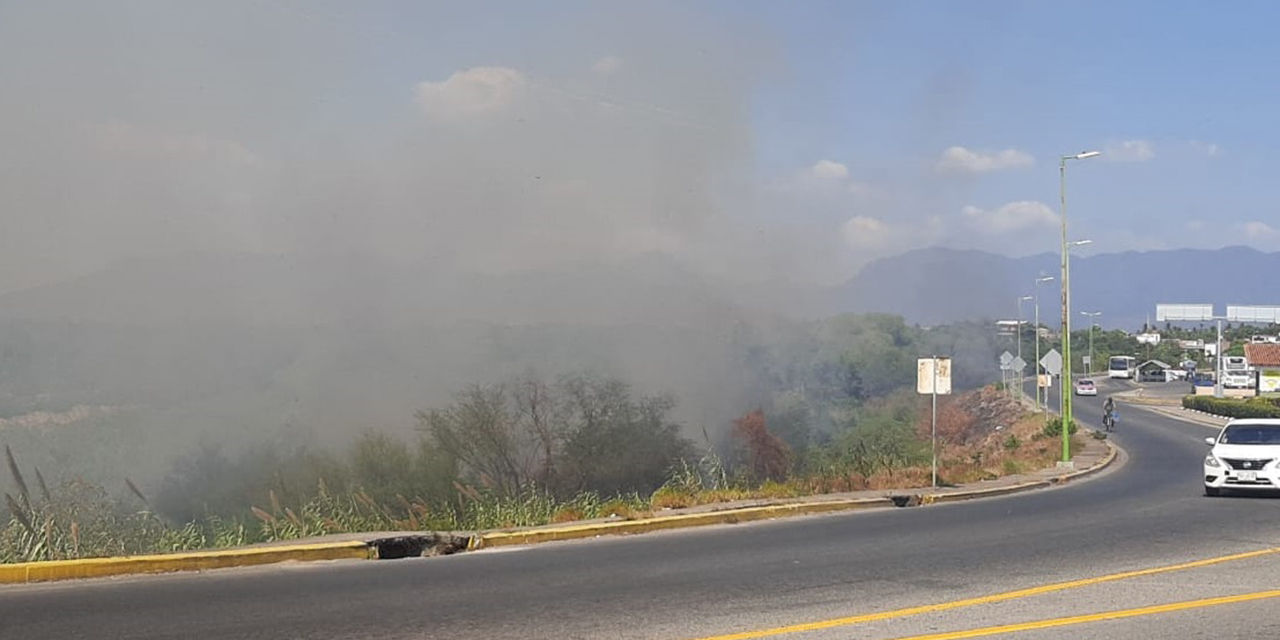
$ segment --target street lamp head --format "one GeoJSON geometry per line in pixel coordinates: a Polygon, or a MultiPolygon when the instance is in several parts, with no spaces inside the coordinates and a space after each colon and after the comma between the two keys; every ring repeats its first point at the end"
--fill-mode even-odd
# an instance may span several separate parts
{"type": "Polygon", "coordinates": [[[1049,282],[1055,279],[1053,276],[1044,276],[1036,279],[1036,283],[1049,282]]]}
{"type": "Polygon", "coordinates": [[[1026,295],[1027,296],[1023,296],[1019,297],[1019,301],[1030,301],[1034,299],[1034,296],[1026,295]]]}
{"type": "Polygon", "coordinates": [[[1064,156],[1064,159],[1072,159],[1081,160],[1096,157],[1103,154],[1099,151],[1085,151],[1072,155],[1068,156],[1064,156]]]}
{"type": "Polygon", "coordinates": [[[1094,242],[1090,239],[1083,239],[1080,240],[1069,242],[1069,246],[1082,246],[1091,244],[1094,242]]]}

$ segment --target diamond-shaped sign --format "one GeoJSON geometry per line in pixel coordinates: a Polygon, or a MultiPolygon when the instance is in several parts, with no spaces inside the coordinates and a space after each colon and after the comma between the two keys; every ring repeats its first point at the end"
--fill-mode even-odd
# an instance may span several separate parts
{"type": "Polygon", "coordinates": [[[1001,354],[1000,359],[1000,364],[1003,366],[1010,364],[1014,358],[1013,354],[1006,350],[1001,354]]]}
{"type": "Polygon", "coordinates": [[[1009,364],[1011,370],[1019,371],[1023,371],[1027,365],[1027,362],[1020,357],[1015,357],[1009,364]]]}
{"type": "Polygon", "coordinates": [[[1063,360],[1061,355],[1056,349],[1052,349],[1041,358],[1040,364],[1046,372],[1052,375],[1059,375],[1062,370],[1063,360]]]}

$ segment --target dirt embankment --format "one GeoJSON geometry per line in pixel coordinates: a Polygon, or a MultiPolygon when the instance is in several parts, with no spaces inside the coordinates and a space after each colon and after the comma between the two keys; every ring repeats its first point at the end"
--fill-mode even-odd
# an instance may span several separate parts
{"type": "MultiPolygon", "coordinates": [[[[1043,417],[1038,414],[1028,413],[1024,405],[993,386],[962,393],[939,401],[937,430],[939,443],[941,474],[950,482],[968,482],[1025,472],[1052,466],[1062,451],[1059,442],[1045,433],[1043,417]]],[[[932,418],[927,410],[920,421],[922,436],[928,437],[932,418]]]]}

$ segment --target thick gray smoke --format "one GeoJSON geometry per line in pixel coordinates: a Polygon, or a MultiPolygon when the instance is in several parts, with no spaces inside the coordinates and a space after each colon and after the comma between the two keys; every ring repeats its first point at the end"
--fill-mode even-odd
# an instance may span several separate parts
{"type": "Polygon", "coordinates": [[[469,272],[512,272],[578,260],[615,262],[651,251],[726,271],[726,245],[751,238],[728,198],[751,179],[748,97],[762,65],[759,45],[694,13],[662,5],[591,7],[539,16],[533,9],[381,7],[410,15],[395,28],[368,26],[380,9],[327,8],[315,3],[229,2],[204,7],[140,1],[116,6],[57,2],[8,7],[0,27],[6,63],[1,69],[0,132],[9,149],[0,176],[5,233],[0,241],[0,291],[20,289],[95,270],[126,256],[191,250],[299,255],[360,255],[469,272]]]}
{"type": "Polygon", "coordinates": [[[749,25],[726,25],[678,4],[454,5],[240,2],[193,4],[143,0],[128,3],[18,2],[0,8],[0,132],[0,233],[1,419],[38,413],[50,426],[73,419],[103,422],[106,445],[159,461],[199,439],[236,443],[277,434],[348,435],[370,428],[408,431],[414,411],[444,401],[461,386],[534,370],[550,376],[583,368],[621,376],[645,392],[673,392],[690,427],[717,430],[754,401],[742,360],[744,313],[725,284],[790,279],[796,256],[820,255],[832,242],[771,225],[750,191],[756,180],[749,117],[750,94],[773,65],[770,42],[749,25]]]}

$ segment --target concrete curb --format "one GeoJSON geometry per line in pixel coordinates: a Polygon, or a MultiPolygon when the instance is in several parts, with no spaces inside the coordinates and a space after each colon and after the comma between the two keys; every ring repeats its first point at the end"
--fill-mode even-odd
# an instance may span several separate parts
{"type": "Polygon", "coordinates": [[[308,561],[354,559],[369,560],[377,557],[376,549],[362,541],[238,549],[188,553],[100,558],[9,564],[0,564],[0,584],[12,584],[137,574],[161,573],[251,566],[291,561],[308,561]]]}
{"type": "Polygon", "coordinates": [[[1005,487],[968,491],[946,493],[924,494],[920,496],[920,505],[926,505],[962,501],[1013,494],[1033,489],[1049,487],[1054,483],[1050,480],[1046,479],[1027,482],[1005,487]]]}
{"type": "Polygon", "coordinates": [[[759,506],[691,514],[663,516],[633,520],[589,524],[543,529],[483,532],[472,537],[467,549],[472,550],[492,547],[586,538],[604,535],[631,534],[662,530],[762,520],[790,516],[895,506],[894,500],[889,497],[879,497],[759,506]]]}
{"type": "Polygon", "coordinates": [[[1198,410],[1181,407],[1142,407],[1166,417],[1192,425],[1202,427],[1216,431],[1220,431],[1231,418],[1198,410]],[[1211,420],[1215,424],[1209,424],[1211,420]]]}
{"type": "Polygon", "coordinates": [[[1001,496],[1054,486],[1099,472],[1111,465],[1118,455],[1118,449],[1108,441],[1102,441],[1108,452],[1090,467],[1070,473],[1008,486],[966,491],[900,495],[897,501],[892,497],[806,502],[722,510],[704,513],[663,516],[634,520],[586,524],[530,530],[481,532],[472,537],[468,545],[468,551],[484,548],[586,538],[608,535],[632,534],[663,530],[762,520],[793,516],[893,506],[920,506],[1001,496]]]}

